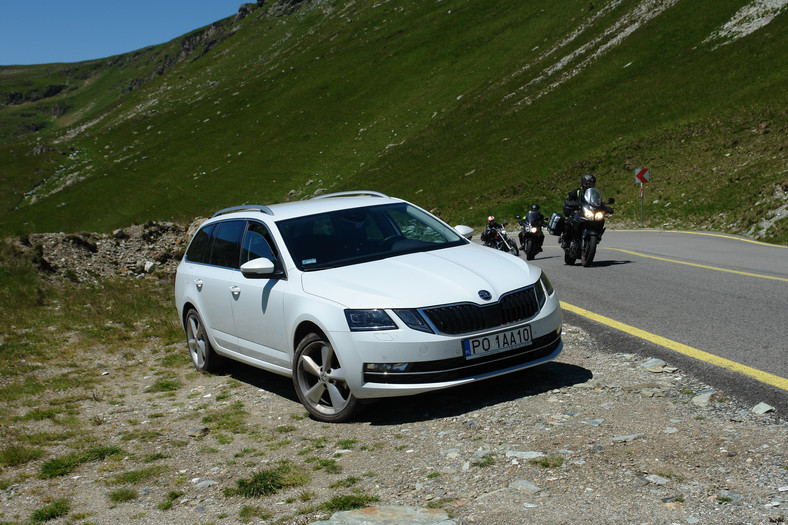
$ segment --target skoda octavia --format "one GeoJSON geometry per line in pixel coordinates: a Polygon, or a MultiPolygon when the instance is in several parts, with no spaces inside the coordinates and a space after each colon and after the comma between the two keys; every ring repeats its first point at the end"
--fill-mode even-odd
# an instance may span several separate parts
{"type": "Polygon", "coordinates": [[[178,267],[175,282],[176,304],[194,366],[199,370],[213,372],[224,357],[292,378],[296,394],[313,418],[329,422],[344,421],[354,415],[363,399],[409,395],[460,385],[509,373],[554,360],[562,350],[562,316],[556,292],[540,269],[513,255],[469,242],[472,230],[464,225],[453,228],[416,205],[373,191],[333,193],[302,201],[277,204],[240,206],[221,210],[199,227],[178,267]]]}

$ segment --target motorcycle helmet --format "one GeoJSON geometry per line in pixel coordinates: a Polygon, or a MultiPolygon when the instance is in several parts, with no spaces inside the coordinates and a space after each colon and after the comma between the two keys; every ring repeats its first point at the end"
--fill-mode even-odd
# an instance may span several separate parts
{"type": "Polygon", "coordinates": [[[493,223],[495,221],[495,217],[491,215],[488,218],[488,223],[493,223]]]}
{"type": "Polygon", "coordinates": [[[595,186],[596,179],[591,173],[587,173],[582,176],[581,184],[583,191],[584,191],[595,186]]]}
{"type": "Polygon", "coordinates": [[[540,212],[540,208],[538,204],[533,204],[531,207],[531,211],[538,212],[536,213],[540,212]]]}

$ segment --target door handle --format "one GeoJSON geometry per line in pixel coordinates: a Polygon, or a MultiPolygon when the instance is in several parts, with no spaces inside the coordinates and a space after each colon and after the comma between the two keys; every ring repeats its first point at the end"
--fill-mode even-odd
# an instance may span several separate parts
{"type": "Polygon", "coordinates": [[[202,288],[204,283],[203,282],[201,279],[195,279],[194,282],[195,286],[197,287],[198,291],[201,291],[202,288]]]}
{"type": "Polygon", "coordinates": [[[235,296],[239,295],[241,292],[241,288],[238,286],[234,286],[236,285],[230,287],[230,289],[231,293],[235,296]]]}

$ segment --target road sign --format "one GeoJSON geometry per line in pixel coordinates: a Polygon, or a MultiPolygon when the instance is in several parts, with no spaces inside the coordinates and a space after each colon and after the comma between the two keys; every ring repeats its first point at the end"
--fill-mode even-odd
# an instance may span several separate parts
{"type": "Polygon", "coordinates": [[[649,182],[650,175],[650,171],[647,169],[638,169],[635,174],[636,182],[645,183],[649,182]]]}

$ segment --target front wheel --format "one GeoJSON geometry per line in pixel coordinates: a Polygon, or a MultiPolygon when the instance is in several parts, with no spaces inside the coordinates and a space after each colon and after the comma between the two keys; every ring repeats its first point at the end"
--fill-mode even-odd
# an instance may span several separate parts
{"type": "Polygon", "coordinates": [[[524,249],[526,256],[526,260],[533,260],[537,252],[536,244],[534,240],[529,238],[526,242],[524,249]]]}
{"type": "Polygon", "coordinates": [[[576,260],[576,258],[570,256],[570,252],[567,248],[567,250],[565,250],[564,259],[566,265],[574,265],[576,260]]]}
{"type": "Polygon", "coordinates": [[[299,399],[313,417],[318,420],[326,422],[340,422],[348,420],[356,411],[359,405],[357,398],[351,393],[347,383],[345,373],[332,346],[325,337],[315,333],[311,333],[302,339],[295,353],[294,360],[293,382],[299,399]]]}
{"type": "Polygon", "coordinates": [[[593,235],[588,237],[584,243],[582,252],[581,261],[582,266],[585,267],[592,265],[595,255],[598,240],[596,236],[593,235]]]}
{"type": "Polygon", "coordinates": [[[509,252],[515,256],[519,256],[519,250],[515,243],[511,241],[510,246],[511,246],[509,252]]]}

